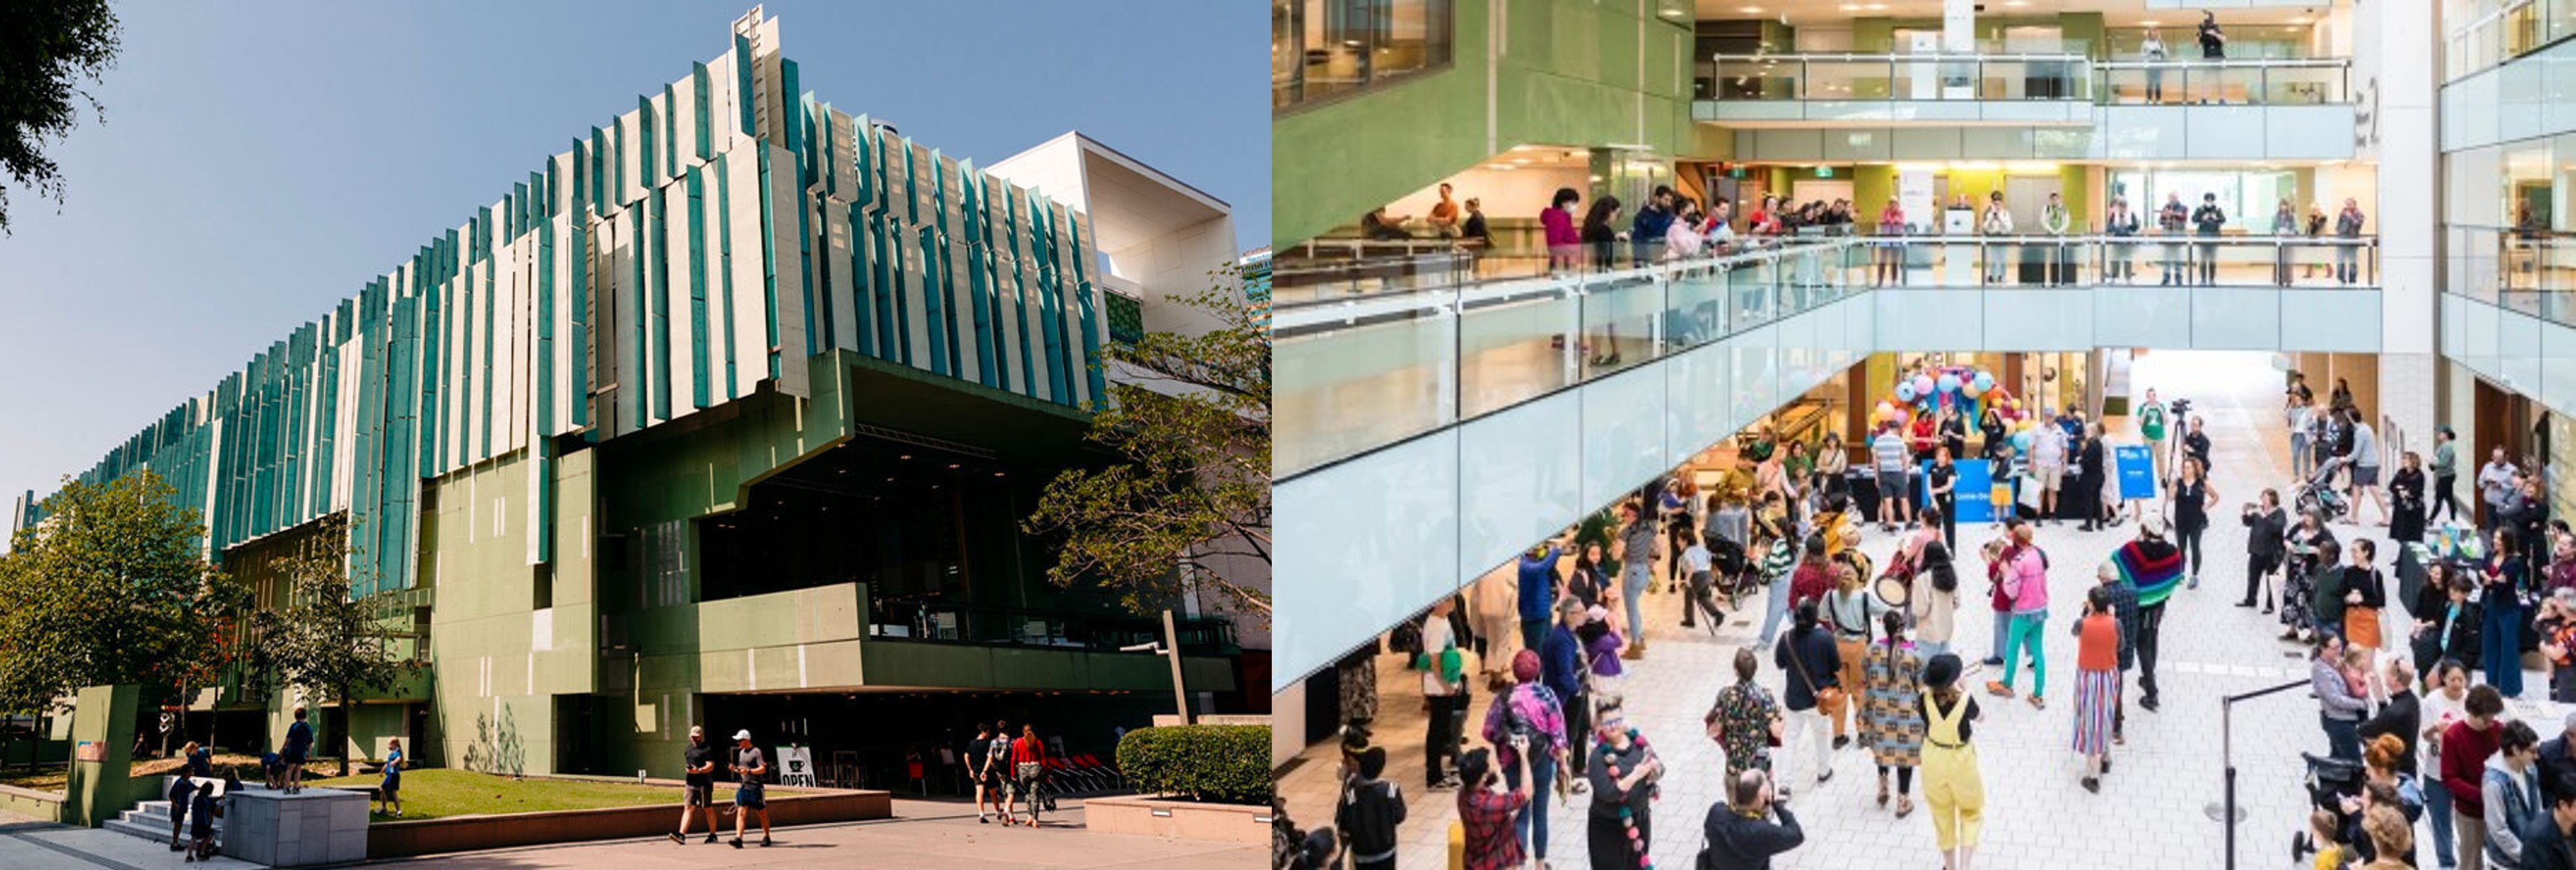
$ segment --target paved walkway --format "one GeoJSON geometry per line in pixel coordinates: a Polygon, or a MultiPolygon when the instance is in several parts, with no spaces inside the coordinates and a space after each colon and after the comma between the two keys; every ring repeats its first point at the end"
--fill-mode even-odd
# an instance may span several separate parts
{"type": "MultiPolygon", "coordinates": [[[[2220,697],[2305,678],[2304,651],[2279,640],[2276,618],[2231,606],[2242,595],[2246,538],[2235,509],[2267,486],[2288,489],[2286,443],[2278,410],[2280,379],[2261,355],[2162,352],[2138,360],[2133,385],[2193,400],[2213,437],[2214,484],[2223,497],[2203,544],[2210,561],[2201,588],[2176,592],[2163,628],[2161,713],[2131,706],[2126,738],[2098,795],[2082,791],[2071,742],[2074,644],[2065,629],[2098,564],[2135,534],[2135,522],[2087,535],[2066,524],[2042,527],[2036,540],[2052,557],[2052,611],[2047,643],[2050,707],[2045,711],[1979,694],[1985,717],[1976,730],[1988,798],[1978,868],[2161,868],[2222,866],[2222,828],[2203,812],[2222,792],[2220,697]]],[[[1759,632],[1759,594],[1716,636],[1679,630],[1677,597],[1658,592],[1647,599],[1650,651],[1625,677],[1628,713],[1670,767],[1653,810],[1653,858],[1660,867],[1685,867],[1702,842],[1701,821],[1720,793],[1721,755],[1702,735],[1701,717],[1717,689],[1731,680],[1731,655],[1759,632]]],[[[2289,832],[2305,828],[2299,751],[2326,749],[2308,693],[2295,690],[2248,703],[2235,711],[2233,745],[2246,821],[2239,828],[2242,867],[2283,867],[2289,832]]],[[[1900,819],[1877,805],[1870,757],[1857,744],[1833,754],[1834,781],[1800,789],[1793,805],[1808,832],[1808,845],[1774,863],[1781,868],[1939,867],[1928,811],[1900,819]]],[[[1444,867],[1446,829],[1456,817],[1453,792],[1423,793],[1419,677],[1383,658],[1380,741],[1396,756],[1393,775],[1413,800],[1399,861],[1408,868],[1444,867]]],[[[1299,825],[1329,823],[1334,790],[1330,742],[1311,750],[1280,786],[1299,825]]],[[[1552,808],[1549,858],[1557,868],[1583,865],[1585,796],[1552,808]]],[[[1981,596],[1962,603],[1955,648],[1974,659],[1992,649],[1992,618],[1981,596]]],[[[1984,588],[1973,548],[1996,534],[1983,527],[1961,527],[1964,586],[1984,588]]],[[[2508,712],[2548,726],[2559,720],[2541,702],[2510,703],[2508,712]]],[[[1862,548],[1884,565],[1895,541],[1872,530],[1862,548]]],[[[2340,539],[2383,537],[2378,527],[2337,526],[2340,539]]],[[[1765,650],[1760,681],[1777,692],[1782,678],[1765,650]]],[[[1471,732],[1492,699],[1479,685],[1471,707],[1471,732]]],[[[2390,637],[2402,636],[2401,610],[2392,604],[2390,637]]]]}
{"type": "MultiPolygon", "coordinates": [[[[1081,803],[1066,799],[1039,829],[978,824],[970,803],[897,799],[894,819],[775,829],[773,848],[691,844],[680,847],[660,838],[501,849],[377,863],[402,866],[490,870],[538,868],[617,868],[623,870],[712,867],[781,867],[1015,870],[1019,868],[1112,868],[1132,870],[1263,866],[1268,847],[1095,833],[1084,830],[1081,803]]],[[[185,864],[162,846],[114,832],[76,828],[0,815],[0,867],[9,870],[118,870],[258,866],[228,859],[208,864],[185,864]]]]}

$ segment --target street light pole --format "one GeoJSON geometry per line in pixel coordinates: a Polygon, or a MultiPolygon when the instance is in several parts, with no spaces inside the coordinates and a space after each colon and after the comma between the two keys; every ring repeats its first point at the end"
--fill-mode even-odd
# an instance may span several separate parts
{"type": "Polygon", "coordinates": [[[1167,608],[1162,611],[1165,650],[1169,658],[1177,712],[1183,725],[1190,724],[1191,717],[1183,680],[1181,657],[1172,611],[1167,608]]]}

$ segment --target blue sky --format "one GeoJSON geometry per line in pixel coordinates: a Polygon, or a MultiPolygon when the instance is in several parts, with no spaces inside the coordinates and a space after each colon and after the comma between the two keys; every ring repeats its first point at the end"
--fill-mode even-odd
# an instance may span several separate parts
{"type": "MultiPolygon", "coordinates": [[[[94,92],[106,109],[52,148],[70,192],[62,208],[12,188],[13,236],[0,238],[0,501],[30,488],[42,495],[175,405],[212,387],[220,378],[499,196],[547,157],[729,46],[729,26],[749,2],[182,3],[116,2],[124,27],[122,57],[94,92]]],[[[890,119],[917,140],[985,165],[1076,128],[1231,204],[1242,248],[1267,243],[1270,206],[1265,24],[1259,4],[1205,0],[812,2],[768,2],[805,89],[846,111],[890,119]]]]}

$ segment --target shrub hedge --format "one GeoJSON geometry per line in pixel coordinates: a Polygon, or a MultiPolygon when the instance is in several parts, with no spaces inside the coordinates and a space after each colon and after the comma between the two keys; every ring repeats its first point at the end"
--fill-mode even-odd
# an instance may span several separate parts
{"type": "Polygon", "coordinates": [[[1128,732],[1120,742],[1116,754],[1121,772],[1135,790],[1215,802],[1268,805],[1274,792],[1269,761],[1272,729],[1264,725],[1192,725],[1145,728],[1128,732]]]}

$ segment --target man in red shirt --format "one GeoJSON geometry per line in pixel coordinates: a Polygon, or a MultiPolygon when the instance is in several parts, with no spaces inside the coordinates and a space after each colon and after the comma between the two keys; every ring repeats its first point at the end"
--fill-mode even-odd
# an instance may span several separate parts
{"type": "Polygon", "coordinates": [[[2483,853],[2487,833],[2482,792],[2484,766],[2500,745],[2504,727],[2496,718],[2502,711],[2502,696],[2489,685],[2472,686],[2462,704],[2468,718],[2453,723],[2439,735],[2439,784],[2452,795],[2453,827],[2457,833],[2458,853],[2465,861],[2483,853]]]}
{"type": "Polygon", "coordinates": [[[1789,608],[1793,610],[1802,602],[1822,600],[1826,593],[1835,588],[1822,536],[1810,536],[1804,543],[1803,556],[1792,576],[1789,608]]]}

